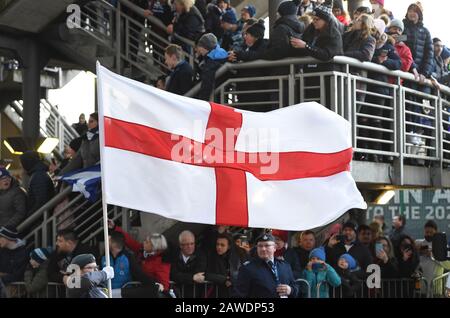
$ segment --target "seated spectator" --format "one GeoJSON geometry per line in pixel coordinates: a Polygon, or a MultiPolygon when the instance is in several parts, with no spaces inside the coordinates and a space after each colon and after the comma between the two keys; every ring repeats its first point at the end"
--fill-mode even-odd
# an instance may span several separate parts
{"type": "Polygon", "coordinates": [[[199,65],[199,70],[201,82],[201,87],[197,97],[202,100],[209,101],[214,90],[215,86],[215,75],[217,70],[227,61],[228,53],[218,45],[217,40],[214,34],[210,33],[202,36],[197,44],[196,51],[201,61],[199,65]]]}
{"type": "MultiPolygon", "coordinates": [[[[109,236],[110,246],[110,265],[114,270],[114,277],[111,281],[112,289],[121,289],[126,284],[133,281],[138,281],[147,286],[154,286],[155,280],[144,273],[134,255],[125,249],[126,240],[124,234],[116,231],[111,231],[109,236]]],[[[106,260],[104,255],[101,261],[102,268],[106,267],[106,260]]]]}
{"type": "Polygon", "coordinates": [[[221,26],[221,16],[225,13],[227,5],[224,0],[219,0],[215,3],[209,3],[207,7],[207,15],[205,21],[205,29],[207,33],[213,33],[217,38],[221,40],[223,36],[224,31],[221,26]]]}
{"type": "Polygon", "coordinates": [[[62,168],[60,175],[61,175],[80,169],[84,169],[96,165],[100,160],[99,132],[98,121],[98,113],[92,113],[89,118],[88,125],[89,130],[82,138],[82,142],[79,150],[76,154],[63,170],[62,168]]]}
{"type": "Polygon", "coordinates": [[[341,279],[342,291],[342,295],[336,295],[345,298],[354,298],[359,290],[361,289],[361,282],[359,279],[360,275],[355,274],[360,270],[357,264],[356,260],[349,254],[344,254],[339,257],[338,264],[336,271],[338,275],[339,275],[341,279]]]}
{"type": "Polygon", "coordinates": [[[7,287],[10,283],[15,282],[22,281],[25,270],[27,265],[28,253],[23,240],[19,239],[19,235],[16,229],[7,227],[0,227],[0,281],[7,287]]]}
{"type": "Polygon", "coordinates": [[[72,125],[72,126],[77,132],[80,136],[84,135],[88,130],[88,126],[85,118],[85,114],[83,113],[79,115],[79,122],[72,125]]]}
{"type": "Polygon", "coordinates": [[[347,11],[344,10],[344,8],[342,0],[334,0],[333,5],[333,9],[332,7],[333,14],[338,21],[345,27],[348,27],[350,23],[350,17],[347,11]]]}
{"type": "Polygon", "coordinates": [[[399,247],[395,250],[395,254],[397,258],[399,273],[399,278],[411,278],[415,272],[418,268],[420,262],[418,253],[414,241],[410,236],[404,235],[400,240],[399,247]]]}
{"type": "Polygon", "coordinates": [[[235,14],[232,10],[228,10],[222,15],[221,20],[221,26],[224,31],[223,37],[219,43],[224,50],[228,51],[237,50],[241,48],[244,41],[242,35],[242,30],[243,24],[242,26],[238,25],[237,18],[235,14]]]}
{"type": "Polygon", "coordinates": [[[216,241],[216,246],[215,251],[210,253],[207,260],[207,266],[205,276],[206,281],[214,283],[216,285],[209,289],[206,297],[210,297],[229,298],[231,294],[231,289],[237,278],[239,269],[241,265],[241,261],[238,254],[236,252],[236,248],[233,246],[231,237],[227,234],[218,234],[216,241]],[[217,288],[217,297],[214,293],[214,288],[217,288]]]}
{"type": "Polygon", "coordinates": [[[366,225],[363,224],[358,227],[357,232],[359,242],[368,248],[370,248],[370,246],[373,241],[372,231],[370,227],[366,225]]]}
{"type": "Polygon", "coordinates": [[[3,227],[15,228],[27,217],[27,197],[25,191],[20,187],[18,182],[10,174],[8,170],[4,168],[0,168],[0,227],[5,226],[3,227]]]}
{"type": "Polygon", "coordinates": [[[335,267],[337,266],[338,257],[343,254],[349,253],[357,262],[360,266],[362,271],[365,273],[368,265],[372,264],[373,259],[369,249],[357,240],[356,233],[356,228],[355,224],[351,222],[344,223],[343,229],[344,241],[341,242],[337,240],[336,234],[331,237],[326,248],[327,260],[328,263],[335,267]]]}
{"type": "Polygon", "coordinates": [[[291,265],[295,279],[301,278],[302,271],[304,270],[306,266],[309,261],[309,256],[311,252],[316,246],[316,241],[314,232],[310,231],[303,231],[300,236],[299,241],[299,246],[288,249],[285,254],[285,260],[291,265]]]}
{"type": "Polygon", "coordinates": [[[392,230],[389,236],[389,238],[395,248],[397,248],[399,245],[401,237],[408,234],[405,229],[406,225],[406,219],[405,215],[397,215],[399,216],[394,216],[392,220],[392,230]]]}
{"type": "Polygon", "coordinates": [[[81,254],[92,254],[92,250],[89,246],[82,244],[79,240],[77,235],[74,231],[70,230],[60,230],[57,234],[56,246],[56,250],[52,252],[49,259],[48,272],[48,277],[50,282],[63,283],[63,273],[65,273],[68,265],[69,265],[74,257],[81,254]]]}
{"type": "MultiPolygon", "coordinates": [[[[176,14],[172,24],[167,27],[167,33],[171,34],[175,33],[180,36],[186,38],[190,40],[195,41],[206,31],[204,26],[205,22],[200,12],[195,6],[195,0],[174,0],[176,14]]],[[[189,53],[190,49],[181,43],[175,37],[174,42],[180,45],[189,53]]]]}
{"type": "Polygon", "coordinates": [[[403,38],[402,36],[404,28],[404,25],[402,21],[398,19],[393,19],[388,26],[388,34],[394,38],[395,42],[395,47],[396,51],[400,58],[402,63],[401,70],[404,72],[409,72],[414,61],[412,57],[411,51],[407,45],[403,42],[403,38]]]}
{"type": "Polygon", "coordinates": [[[167,47],[165,51],[165,63],[171,71],[168,76],[166,83],[166,91],[176,94],[181,95],[185,95],[193,86],[193,70],[190,64],[185,60],[183,51],[181,47],[175,44],[172,44],[167,47]]]}
{"type": "Polygon", "coordinates": [[[350,30],[343,35],[343,45],[344,55],[350,57],[355,58],[363,62],[369,62],[372,60],[375,50],[376,40],[371,34],[374,27],[374,22],[372,17],[368,15],[364,14],[354,20],[354,23],[350,30]]]}
{"type": "Polygon", "coordinates": [[[194,284],[201,284],[205,282],[205,273],[207,265],[205,255],[199,251],[196,251],[195,241],[195,237],[193,233],[189,231],[185,231],[179,234],[179,245],[180,249],[176,257],[172,262],[170,278],[177,284],[177,288],[182,291],[182,296],[189,298],[196,295],[193,293],[198,293],[200,289],[195,290],[194,284]]]}
{"type": "Polygon", "coordinates": [[[30,258],[29,263],[24,274],[24,281],[26,290],[28,295],[34,298],[45,298],[56,297],[56,295],[52,295],[48,294],[47,286],[48,282],[48,273],[47,271],[49,262],[50,250],[45,248],[38,248],[33,250],[30,254],[30,258]]]}
{"type": "Polygon", "coordinates": [[[109,227],[114,231],[121,233],[124,237],[125,241],[125,246],[135,253],[144,273],[146,275],[164,286],[165,291],[169,291],[170,279],[170,274],[171,266],[165,256],[168,246],[166,238],[161,234],[156,233],[148,235],[145,239],[143,243],[138,242],[132,238],[129,234],[125,232],[110,219],[108,222],[109,227]]]}
{"type": "Polygon", "coordinates": [[[66,273],[63,280],[67,288],[67,294],[68,298],[109,298],[108,294],[107,285],[108,279],[114,278],[114,269],[111,267],[105,267],[102,271],[98,271],[98,267],[94,255],[90,254],[79,254],[71,260],[71,264],[76,265],[80,268],[80,283],[77,287],[76,280],[72,281],[71,276],[67,276],[73,273],[66,273]]]}
{"type": "Polygon", "coordinates": [[[275,240],[276,251],[275,252],[275,258],[282,260],[285,260],[284,256],[288,247],[288,233],[287,231],[277,230],[272,230],[272,235],[274,236],[275,240]]]}
{"type": "Polygon", "coordinates": [[[19,157],[23,168],[30,178],[29,186],[27,190],[28,196],[28,215],[36,211],[51,199],[55,193],[54,185],[48,173],[48,167],[41,158],[38,152],[34,151],[27,151],[19,157]]]}
{"type": "Polygon", "coordinates": [[[326,256],[324,248],[320,247],[313,250],[310,254],[308,263],[302,274],[302,278],[308,281],[311,291],[311,298],[329,298],[329,286],[333,287],[337,287],[341,285],[341,279],[332,266],[331,266],[325,262],[326,256]]]}
{"type": "Polygon", "coordinates": [[[322,61],[330,61],[334,56],[343,54],[343,50],[342,37],[333,16],[331,9],[328,5],[319,5],[314,11],[314,18],[312,23],[305,31],[301,38],[301,39],[293,35],[290,42],[293,47],[297,49],[297,56],[311,56],[322,61]]]}
{"type": "Polygon", "coordinates": [[[447,86],[450,86],[450,74],[441,55],[443,51],[444,46],[442,42],[439,38],[434,38],[433,40],[434,52],[434,69],[432,74],[435,79],[440,83],[447,86]]]}
{"type": "Polygon", "coordinates": [[[297,15],[299,0],[297,1],[285,1],[280,4],[278,8],[278,13],[281,17],[276,20],[270,33],[270,38],[266,52],[264,54],[263,59],[274,60],[278,60],[287,57],[291,57],[296,55],[296,51],[292,46],[290,42],[291,37],[301,38],[301,36],[305,29],[304,25],[298,20],[297,15]]]}
{"type": "Polygon", "coordinates": [[[305,14],[312,13],[317,6],[317,5],[316,1],[310,0],[302,0],[298,8],[298,12],[297,15],[300,16],[304,16],[305,14]]]}
{"type": "Polygon", "coordinates": [[[375,243],[372,249],[374,259],[374,263],[380,266],[381,270],[381,279],[394,279],[399,277],[398,266],[397,260],[394,255],[394,251],[393,246],[391,242],[388,238],[384,237],[380,237],[375,243]]]}

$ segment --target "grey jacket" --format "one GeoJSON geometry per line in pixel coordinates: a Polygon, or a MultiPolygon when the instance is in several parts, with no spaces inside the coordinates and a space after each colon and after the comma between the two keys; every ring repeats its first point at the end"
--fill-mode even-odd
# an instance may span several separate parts
{"type": "Polygon", "coordinates": [[[25,190],[19,186],[18,182],[13,178],[9,189],[0,192],[0,226],[6,226],[10,227],[15,228],[25,219],[27,215],[26,202],[27,199],[25,190]]]}
{"type": "Polygon", "coordinates": [[[80,149],[72,159],[67,165],[59,174],[62,175],[76,170],[81,169],[87,168],[96,165],[100,160],[100,154],[99,137],[97,133],[91,140],[88,140],[86,136],[84,136],[80,149]]]}

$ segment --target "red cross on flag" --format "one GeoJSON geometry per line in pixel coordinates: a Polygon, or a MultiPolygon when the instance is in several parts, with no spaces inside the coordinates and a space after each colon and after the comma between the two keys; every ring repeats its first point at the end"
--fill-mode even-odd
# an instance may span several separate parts
{"type": "Polygon", "coordinates": [[[145,212],[154,213],[168,218],[186,222],[261,228],[274,228],[286,230],[305,230],[325,225],[335,220],[352,208],[365,209],[366,205],[350,173],[352,150],[350,134],[351,128],[346,120],[316,103],[305,103],[266,113],[247,112],[216,104],[172,94],[117,75],[98,65],[97,66],[103,188],[103,198],[107,203],[145,212]]]}

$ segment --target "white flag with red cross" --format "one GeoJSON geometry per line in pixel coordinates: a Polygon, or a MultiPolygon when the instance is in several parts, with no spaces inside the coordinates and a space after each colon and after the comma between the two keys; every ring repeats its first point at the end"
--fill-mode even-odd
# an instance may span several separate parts
{"type": "Polygon", "coordinates": [[[97,65],[102,176],[104,185],[103,198],[107,203],[140,211],[154,213],[171,219],[195,223],[290,230],[305,230],[325,225],[335,220],[352,208],[367,209],[366,205],[351,175],[350,164],[352,159],[351,126],[346,120],[317,103],[305,103],[266,113],[246,112],[229,107],[172,94],[115,74],[97,65]]]}

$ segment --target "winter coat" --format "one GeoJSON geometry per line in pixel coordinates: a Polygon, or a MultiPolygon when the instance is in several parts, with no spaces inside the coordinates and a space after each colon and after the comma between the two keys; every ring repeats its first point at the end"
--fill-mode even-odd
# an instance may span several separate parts
{"type": "Polygon", "coordinates": [[[329,298],[329,286],[333,287],[337,287],[341,285],[341,279],[332,266],[325,263],[326,269],[318,270],[308,270],[306,268],[303,272],[302,277],[304,279],[309,283],[311,291],[311,298],[329,298]],[[318,296],[317,285],[321,284],[319,288],[319,294],[318,296]]]}
{"type": "Polygon", "coordinates": [[[243,30],[238,27],[235,32],[231,31],[227,31],[223,34],[223,38],[220,42],[220,46],[226,51],[237,51],[242,49],[244,45],[244,40],[242,35],[242,31],[243,30]]]}
{"type": "Polygon", "coordinates": [[[285,256],[285,260],[291,265],[293,272],[295,278],[297,279],[301,278],[303,270],[304,270],[306,266],[309,261],[309,255],[311,251],[307,251],[301,247],[293,247],[295,248],[290,248],[286,251],[285,256]]]}
{"type": "Polygon", "coordinates": [[[326,249],[327,263],[331,264],[335,268],[337,268],[337,262],[340,256],[347,253],[351,255],[358,263],[364,273],[368,265],[372,264],[373,258],[370,251],[368,247],[365,246],[358,241],[355,241],[348,251],[346,250],[345,246],[342,242],[337,244],[332,248],[327,246],[326,249]]]}
{"type": "Polygon", "coordinates": [[[343,49],[342,36],[337,26],[337,22],[330,22],[327,30],[319,33],[317,32],[312,24],[308,26],[308,27],[303,34],[302,40],[307,43],[307,47],[303,49],[297,49],[297,56],[311,56],[319,60],[324,61],[329,61],[335,56],[339,55],[343,55],[343,49]]]}
{"type": "Polygon", "coordinates": [[[54,196],[55,192],[54,185],[48,173],[48,166],[43,163],[40,159],[35,157],[33,153],[29,152],[24,154],[20,157],[21,162],[24,169],[30,177],[28,189],[28,210],[30,214],[36,211],[46,203],[54,196]]]}
{"type": "Polygon", "coordinates": [[[67,294],[68,298],[108,298],[107,283],[107,276],[106,272],[102,271],[96,271],[94,272],[89,272],[81,276],[80,283],[80,287],[67,288],[67,294]]]}
{"type": "Polygon", "coordinates": [[[62,168],[60,175],[80,169],[84,169],[96,165],[100,160],[100,152],[98,128],[91,130],[86,134],[82,138],[82,142],[80,148],[76,154],[63,170],[62,168]],[[93,134],[91,139],[87,138],[89,133],[93,134]]]}
{"type": "Polygon", "coordinates": [[[261,58],[266,50],[269,43],[269,41],[265,39],[258,39],[254,44],[253,46],[249,47],[244,46],[244,50],[238,51],[235,52],[238,61],[242,61],[246,62],[249,61],[253,61],[261,58]]]}
{"type": "Polygon", "coordinates": [[[406,44],[411,50],[414,61],[412,69],[416,68],[420,74],[422,74],[428,77],[432,74],[434,61],[434,54],[431,35],[428,29],[424,27],[423,23],[424,22],[420,21],[416,24],[414,24],[407,19],[403,20],[405,28],[404,34],[407,35],[407,39],[406,44]]]}
{"type": "Polygon", "coordinates": [[[350,57],[360,60],[362,62],[370,62],[372,59],[375,51],[376,43],[376,39],[369,35],[368,38],[364,39],[361,38],[362,35],[360,30],[355,30],[344,33],[343,38],[343,47],[344,55],[350,57]]]}
{"type": "Polygon", "coordinates": [[[349,270],[348,269],[344,270],[339,267],[336,270],[337,274],[340,276],[341,280],[342,289],[342,293],[341,297],[346,298],[354,298],[355,294],[361,289],[361,282],[363,282],[359,280],[359,276],[354,272],[349,270]]]}
{"type": "Polygon", "coordinates": [[[170,276],[171,264],[163,260],[163,256],[159,254],[145,257],[142,243],[138,242],[132,238],[129,234],[123,231],[120,227],[116,226],[114,230],[121,233],[125,236],[125,244],[128,248],[134,252],[137,257],[138,262],[140,263],[142,270],[147,276],[155,280],[163,285],[165,290],[169,290],[170,280],[170,276]]]}
{"type": "Polygon", "coordinates": [[[18,240],[15,245],[14,249],[0,248],[0,273],[6,273],[6,275],[0,278],[5,285],[14,282],[22,281],[25,270],[27,265],[29,254],[24,241],[18,240]]]}
{"type": "Polygon", "coordinates": [[[402,278],[411,278],[414,273],[417,269],[419,265],[420,260],[418,255],[416,251],[413,251],[413,254],[411,258],[406,261],[404,261],[402,256],[399,255],[397,258],[398,268],[399,277],[402,278]]]}
{"type": "Polygon", "coordinates": [[[15,228],[26,218],[27,214],[27,197],[24,189],[20,187],[17,181],[13,177],[9,189],[0,191],[0,226],[15,228]]]}
{"type": "Polygon", "coordinates": [[[185,95],[193,86],[193,70],[190,64],[185,61],[180,62],[175,68],[169,75],[166,86],[166,90],[169,92],[180,95],[185,95]]]}
{"type": "Polygon", "coordinates": [[[280,18],[276,21],[270,34],[270,38],[267,49],[262,58],[269,60],[277,60],[282,59],[286,57],[291,57],[296,55],[296,50],[291,46],[290,41],[291,37],[301,38],[301,36],[305,29],[304,24],[298,21],[297,17],[295,16],[285,16],[280,18]]]}
{"type": "Polygon", "coordinates": [[[231,281],[233,285],[237,278],[239,269],[241,265],[240,259],[233,246],[225,255],[220,256],[216,252],[208,254],[207,262],[207,266],[205,274],[205,280],[216,284],[218,289],[219,297],[230,297],[230,290],[225,285],[226,281],[231,281]]]}
{"type": "Polygon", "coordinates": [[[199,39],[201,35],[206,31],[204,26],[205,22],[199,10],[195,6],[190,9],[190,12],[184,12],[175,18],[174,27],[174,32],[179,35],[190,40],[195,41],[199,39]]]}
{"type": "Polygon", "coordinates": [[[167,26],[172,22],[173,18],[173,14],[171,6],[166,3],[167,4],[163,4],[158,0],[151,0],[153,1],[149,1],[149,10],[153,12],[153,16],[159,19],[167,26]]]}
{"type": "Polygon", "coordinates": [[[201,87],[197,98],[201,100],[209,101],[210,97],[214,90],[215,86],[215,79],[216,71],[226,62],[228,57],[228,53],[217,44],[216,48],[209,52],[202,60],[199,65],[199,70],[201,81],[201,87]]]}
{"type": "MultiPolygon", "coordinates": [[[[378,64],[379,64],[378,59],[380,55],[384,50],[388,51],[388,59],[381,64],[390,70],[400,70],[401,66],[402,66],[400,57],[398,55],[394,46],[387,42],[380,48],[377,48],[375,51],[372,62],[378,64]]],[[[385,95],[390,95],[390,89],[386,87],[377,85],[371,85],[369,84],[367,89],[372,92],[374,92],[385,95]]],[[[369,72],[368,74],[368,78],[382,82],[386,83],[389,82],[389,77],[386,75],[381,73],[369,72]]]]}
{"type": "Polygon", "coordinates": [[[450,74],[445,66],[444,62],[441,56],[435,56],[434,61],[434,67],[432,75],[437,79],[439,83],[443,84],[448,86],[450,83],[450,74]]]}
{"type": "Polygon", "coordinates": [[[401,70],[404,72],[408,72],[412,68],[411,67],[414,62],[411,51],[407,45],[404,42],[400,42],[395,44],[395,49],[401,60],[401,65],[402,63],[401,70]]]}
{"type": "MultiPolygon", "coordinates": [[[[47,273],[49,261],[48,260],[43,263],[37,268],[35,269],[28,265],[26,270],[24,274],[24,281],[26,290],[29,295],[34,298],[47,298],[48,271],[47,273]]],[[[50,296],[56,296],[55,294],[50,296]]]]}

